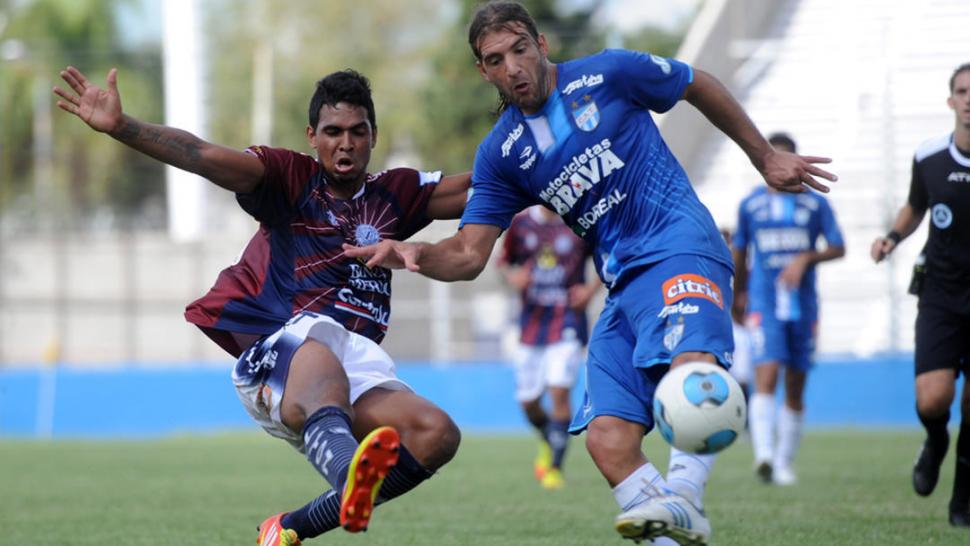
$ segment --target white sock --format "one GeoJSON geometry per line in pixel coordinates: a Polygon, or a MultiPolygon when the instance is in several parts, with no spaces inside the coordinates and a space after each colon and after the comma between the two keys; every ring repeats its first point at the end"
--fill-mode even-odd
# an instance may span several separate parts
{"type": "Polygon", "coordinates": [[[774,452],[774,426],[775,404],[774,395],[757,392],[751,395],[749,405],[749,426],[755,461],[772,461],[774,452]]]}
{"type": "Polygon", "coordinates": [[[783,404],[779,412],[778,427],[778,447],[774,459],[773,465],[776,467],[790,467],[793,461],[799,446],[802,432],[803,412],[797,412],[783,404]]]}
{"type": "Polygon", "coordinates": [[[661,489],[667,486],[663,477],[652,463],[647,462],[632,473],[613,489],[614,498],[623,512],[654,495],[653,488],[661,489]]]}
{"type": "Polygon", "coordinates": [[[652,546],[678,546],[679,543],[668,537],[661,536],[653,539],[652,542],[652,546]]]}
{"type": "Polygon", "coordinates": [[[699,509],[703,509],[703,494],[707,480],[716,457],[712,454],[702,455],[685,452],[672,447],[666,480],[668,488],[687,499],[699,509]]]}

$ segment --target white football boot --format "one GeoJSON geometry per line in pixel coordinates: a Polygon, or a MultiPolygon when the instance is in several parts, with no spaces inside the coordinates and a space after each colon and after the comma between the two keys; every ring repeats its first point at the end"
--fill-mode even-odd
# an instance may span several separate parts
{"type": "Polygon", "coordinates": [[[661,537],[668,537],[683,546],[705,546],[711,534],[710,524],[704,513],[683,497],[664,489],[662,494],[650,498],[617,516],[614,525],[620,535],[638,542],[642,540],[651,540],[661,537]]]}

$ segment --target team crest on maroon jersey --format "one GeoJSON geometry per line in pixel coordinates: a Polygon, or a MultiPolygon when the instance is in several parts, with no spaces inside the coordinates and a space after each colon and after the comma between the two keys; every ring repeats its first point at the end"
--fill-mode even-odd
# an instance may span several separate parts
{"type": "Polygon", "coordinates": [[[365,246],[375,244],[380,241],[380,233],[375,227],[369,224],[361,224],[356,227],[355,234],[356,241],[359,246],[365,246]]]}

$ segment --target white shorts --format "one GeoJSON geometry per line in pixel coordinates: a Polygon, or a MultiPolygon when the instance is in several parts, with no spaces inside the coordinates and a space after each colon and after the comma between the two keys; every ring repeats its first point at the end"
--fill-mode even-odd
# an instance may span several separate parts
{"type": "Polygon", "coordinates": [[[396,376],[395,366],[389,355],[372,340],[347,330],[328,316],[307,312],[303,312],[295,316],[278,331],[255,343],[240,356],[232,375],[237,394],[248,412],[269,434],[287,441],[300,451],[304,450],[302,431],[292,431],[281,422],[280,409],[291,360],[296,351],[308,338],[327,346],[341,362],[349,380],[351,405],[367,391],[376,387],[394,390],[413,390],[396,376]]]}
{"type": "Polygon", "coordinates": [[[565,340],[543,346],[535,346],[520,344],[513,358],[516,382],[516,398],[520,403],[539,399],[548,387],[571,388],[575,383],[578,368],[585,358],[585,348],[578,340],[565,340]]]}
{"type": "Polygon", "coordinates": [[[729,370],[730,374],[740,383],[745,383],[749,384],[753,381],[752,372],[753,345],[752,334],[748,328],[732,321],[733,327],[733,333],[735,348],[733,355],[733,362],[729,370]]]}

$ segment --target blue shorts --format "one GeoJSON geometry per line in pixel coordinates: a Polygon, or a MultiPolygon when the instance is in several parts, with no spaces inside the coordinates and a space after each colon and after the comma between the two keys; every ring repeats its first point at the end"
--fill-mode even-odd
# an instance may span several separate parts
{"type": "Polygon", "coordinates": [[[746,318],[746,325],[751,333],[752,347],[752,359],[755,366],[775,362],[806,372],[811,368],[816,345],[817,321],[813,319],[805,319],[797,321],[782,321],[774,318],[773,314],[753,312],[746,318]]]}
{"type": "Polygon", "coordinates": [[[726,265],[706,257],[694,255],[678,255],[640,269],[611,290],[591,337],[586,369],[586,389],[584,403],[572,420],[570,432],[577,434],[586,428],[592,419],[599,416],[612,416],[645,425],[648,431],[653,427],[652,407],[654,390],[674,357],[679,353],[699,351],[713,354],[723,367],[730,367],[734,347],[732,323],[730,312],[733,296],[731,271],[726,265]]]}

